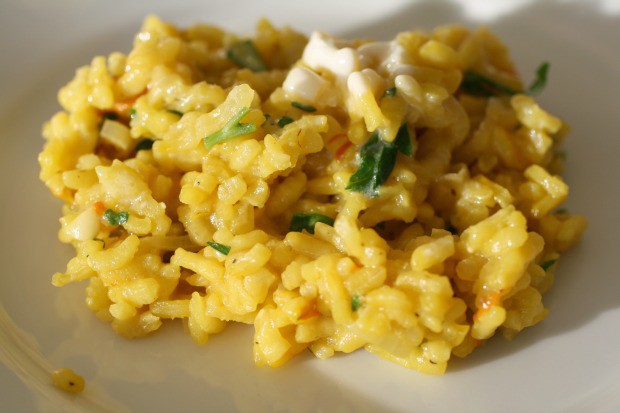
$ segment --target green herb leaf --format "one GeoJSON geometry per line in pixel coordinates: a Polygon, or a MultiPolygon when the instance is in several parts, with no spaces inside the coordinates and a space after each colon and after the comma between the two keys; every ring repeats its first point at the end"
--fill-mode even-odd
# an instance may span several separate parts
{"type": "Polygon", "coordinates": [[[269,123],[273,124],[274,123],[269,121],[271,121],[271,117],[268,113],[264,113],[263,115],[265,118],[264,122],[260,125],[263,126],[269,123]]]}
{"type": "Polygon", "coordinates": [[[125,224],[128,220],[129,214],[128,212],[117,212],[111,209],[107,209],[104,213],[103,216],[108,222],[111,225],[116,226],[125,224]]]}
{"type": "Polygon", "coordinates": [[[130,119],[135,119],[137,116],[137,110],[133,106],[130,110],[129,115],[130,113],[130,119]]]}
{"type": "Polygon", "coordinates": [[[141,150],[148,150],[152,149],[153,143],[154,145],[154,140],[150,139],[146,138],[148,139],[144,139],[137,144],[135,148],[136,153],[137,152],[141,150]]]}
{"type": "Polygon", "coordinates": [[[111,120],[115,121],[119,119],[119,115],[115,112],[105,112],[103,113],[102,114],[102,118],[100,122],[98,124],[98,128],[100,131],[103,125],[106,120],[111,120]]]}
{"type": "Polygon", "coordinates": [[[295,121],[294,120],[294,119],[290,117],[286,116],[284,116],[278,120],[277,125],[281,128],[295,121]]]}
{"type": "Polygon", "coordinates": [[[181,117],[183,116],[183,112],[181,112],[177,110],[172,109],[168,109],[167,112],[169,112],[169,113],[177,115],[177,116],[181,117]]]}
{"type": "Polygon", "coordinates": [[[396,86],[389,88],[384,92],[383,97],[392,97],[396,95],[397,91],[396,86]]]}
{"type": "Polygon", "coordinates": [[[394,143],[399,151],[403,154],[410,157],[413,155],[413,151],[408,129],[406,122],[400,127],[394,140],[394,143]]]}
{"type": "Polygon", "coordinates": [[[251,123],[243,124],[239,122],[250,112],[248,107],[243,107],[234,117],[230,119],[222,129],[204,138],[204,146],[208,149],[217,144],[227,141],[236,137],[246,135],[254,132],[258,129],[255,124],[251,123]]]}
{"type": "Polygon", "coordinates": [[[331,226],[334,224],[334,219],[330,217],[321,214],[315,213],[306,214],[302,213],[294,213],[290,225],[289,231],[294,232],[300,232],[305,229],[309,234],[314,234],[314,227],[317,222],[321,222],[331,226]]]}
{"type": "Polygon", "coordinates": [[[545,271],[548,271],[557,261],[557,259],[550,259],[540,264],[541,268],[545,271]]]}
{"type": "Polygon", "coordinates": [[[554,156],[559,159],[563,161],[565,161],[567,157],[567,154],[565,150],[557,150],[556,152],[555,150],[554,156]]]}
{"type": "Polygon", "coordinates": [[[536,72],[536,78],[534,81],[524,93],[531,95],[539,94],[546,85],[548,72],[550,66],[548,62],[543,62],[538,68],[536,72]]]}
{"type": "Polygon", "coordinates": [[[360,151],[361,160],[357,170],[351,177],[345,188],[351,191],[360,192],[369,197],[374,197],[378,195],[377,189],[386,181],[393,169],[396,162],[396,156],[397,150],[392,146],[384,144],[379,137],[379,133],[374,132],[360,151]]]}
{"type": "Polygon", "coordinates": [[[358,295],[353,295],[351,301],[351,307],[352,311],[356,311],[361,307],[362,303],[362,298],[358,295]]]}
{"type": "Polygon", "coordinates": [[[119,115],[115,112],[104,112],[102,116],[104,120],[106,119],[113,120],[117,120],[119,119],[119,115]]]}
{"type": "Polygon", "coordinates": [[[522,92],[516,91],[511,88],[482,75],[474,71],[469,70],[464,72],[462,81],[460,86],[461,90],[470,95],[487,97],[501,95],[514,95],[518,93],[522,93],[530,95],[534,95],[540,93],[545,86],[547,82],[548,71],[550,66],[548,62],[544,62],[536,69],[536,77],[532,84],[527,89],[522,92]]]}
{"type": "Polygon", "coordinates": [[[291,105],[296,108],[306,112],[315,112],[317,109],[313,106],[312,105],[304,104],[299,102],[293,101],[292,103],[291,101],[291,105]]]}
{"type": "Polygon", "coordinates": [[[463,78],[460,87],[462,91],[470,95],[486,97],[495,96],[504,94],[513,95],[517,93],[515,90],[473,71],[469,70],[463,73],[463,78]]]}
{"type": "Polygon", "coordinates": [[[378,187],[385,182],[391,173],[396,161],[397,150],[393,145],[384,143],[379,137],[378,132],[374,132],[371,136],[367,143],[360,149],[361,160],[360,164],[356,172],[351,176],[347,185],[346,189],[357,192],[361,192],[370,197],[374,197],[378,195],[378,187]]]}
{"type": "Polygon", "coordinates": [[[259,72],[268,70],[267,65],[252,41],[248,39],[236,42],[227,50],[227,57],[232,61],[238,65],[249,69],[255,72],[259,72]]]}
{"type": "Polygon", "coordinates": [[[225,255],[228,255],[231,249],[231,247],[226,245],[214,242],[208,241],[207,240],[207,244],[214,249],[219,252],[225,255]]]}
{"type": "Polygon", "coordinates": [[[399,130],[395,139],[392,143],[388,143],[380,139],[378,131],[375,131],[364,146],[360,150],[361,161],[357,170],[351,177],[345,189],[357,192],[361,192],[368,197],[374,197],[378,195],[378,189],[389,177],[396,163],[397,155],[399,151],[405,155],[412,156],[412,147],[408,131],[407,125],[403,124],[399,130]]]}

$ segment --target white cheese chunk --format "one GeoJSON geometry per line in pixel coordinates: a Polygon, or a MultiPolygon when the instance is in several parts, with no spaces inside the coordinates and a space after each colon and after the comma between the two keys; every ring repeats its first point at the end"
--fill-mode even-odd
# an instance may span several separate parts
{"type": "Polygon", "coordinates": [[[348,47],[339,48],[336,40],[325,34],[320,32],[313,32],[308,43],[305,48],[302,57],[303,62],[311,68],[315,70],[326,70],[331,72],[340,78],[345,78],[351,73],[360,69],[359,57],[357,51],[352,48],[348,47]]]}
{"type": "Polygon", "coordinates": [[[283,88],[287,96],[292,100],[300,100],[309,103],[318,104],[321,96],[325,91],[329,89],[329,83],[316,73],[306,68],[300,67],[294,67],[288,74],[283,84],[283,88]]]}
{"type": "Polygon", "coordinates": [[[348,90],[351,95],[357,96],[361,96],[369,92],[376,96],[376,95],[382,91],[383,87],[383,78],[373,70],[367,68],[360,71],[354,72],[349,75],[347,81],[348,90]]]}
{"type": "Polygon", "coordinates": [[[92,239],[99,233],[100,223],[99,217],[93,208],[88,208],[77,216],[74,220],[69,223],[65,231],[73,238],[80,241],[84,241],[92,239]]]}
{"type": "Polygon", "coordinates": [[[412,63],[404,47],[394,40],[389,42],[373,42],[362,45],[358,49],[360,63],[365,67],[373,68],[379,72],[394,77],[400,74],[410,74],[413,68],[412,63]]]}

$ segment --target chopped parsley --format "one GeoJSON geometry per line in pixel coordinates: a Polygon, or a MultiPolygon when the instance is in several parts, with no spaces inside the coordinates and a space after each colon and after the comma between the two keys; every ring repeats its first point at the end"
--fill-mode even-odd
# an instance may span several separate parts
{"type": "Polygon", "coordinates": [[[514,95],[518,93],[524,93],[530,95],[534,95],[540,93],[547,83],[547,77],[549,69],[549,63],[545,62],[540,65],[536,71],[536,77],[532,84],[524,91],[520,92],[480,74],[472,70],[468,70],[463,73],[463,78],[460,87],[462,91],[470,95],[487,97],[501,95],[514,95]]]}
{"type": "Polygon", "coordinates": [[[135,119],[137,116],[137,110],[133,106],[130,110],[129,115],[130,113],[130,119],[135,119]]]}
{"type": "Polygon", "coordinates": [[[250,109],[247,107],[243,107],[240,111],[227,122],[222,129],[204,138],[204,144],[207,149],[209,149],[215,145],[229,140],[239,136],[247,135],[256,131],[257,129],[256,125],[252,123],[240,123],[241,119],[246,116],[250,109]]]}
{"type": "Polygon", "coordinates": [[[294,213],[290,225],[289,231],[294,232],[300,232],[305,229],[309,234],[314,234],[314,227],[317,222],[321,222],[331,226],[334,224],[334,219],[330,217],[321,214],[315,213],[306,214],[302,213],[294,213]]]}
{"type": "Polygon", "coordinates": [[[550,259],[540,264],[541,268],[545,271],[548,271],[557,261],[557,259],[550,259]]]}
{"type": "Polygon", "coordinates": [[[510,95],[514,95],[516,91],[502,84],[488,78],[474,71],[468,70],[463,73],[463,78],[460,86],[461,90],[470,95],[487,97],[505,94],[510,95]]]}
{"type": "Polygon", "coordinates": [[[103,117],[104,120],[108,119],[111,120],[117,120],[119,119],[119,115],[115,112],[105,112],[102,117],[103,117]]]}
{"type": "Polygon", "coordinates": [[[168,109],[167,112],[178,116],[181,117],[183,116],[183,112],[181,112],[177,110],[172,109],[168,109]]]}
{"type": "Polygon", "coordinates": [[[141,150],[148,150],[152,149],[153,143],[154,145],[154,140],[150,139],[146,138],[148,139],[144,139],[137,144],[135,148],[136,153],[137,152],[141,150]]]}
{"type": "Polygon", "coordinates": [[[360,149],[361,162],[356,172],[351,176],[347,185],[346,189],[357,192],[361,192],[368,197],[374,197],[378,195],[378,189],[389,177],[395,165],[398,151],[411,158],[413,152],[406,122],[400,128],[393,142],[387,143],[380,138],[378,131],[374,132],[364,146],[360,149]]]}
{"type": "Polygon", "coordinates": [[[543,90],[546,85],[549,68],[549,63],[544,61],[538,68],[536,72],[536,77],[534,81],[525,92],[526,94],[533,95],[539,94],[543,90]]]}
{"type": "Polygon", "coordinates": [[[291,101],[291,105],[296,108],[306,112],[315,112],[317,109],[313,106],[312,105],[304,104],[299,102],[293,101],[292,103],[291,101]]]}
{"type": "Polygon", "coordinates": [[[555,150],[554,156],[559,159],[563,161],[566,161],[567,155],[566,151],[562,150],[557,150],[556,152],[555,150]]]}
{"type": "Polygon", "coordinates": [[[214,242],[208,241],[207,240],[207,244],[214,249],[219,252],[225,255],[228,255],[231,249],[231,247],[226,245],[214,242]]]}
{"type": "Polygon", "coordinates": [[[236,64],[242,67],[247,68],[255,72],[259,72],[269,70],[263,58],[252,41],[248,39],[239,41],[231,45],[231,46],[227,51],[227,57],[236,64]]]}
{"type": "Polygon", "coordinates": [[[386,97],[392,97],[396,95],[397,91],[396,86],[389,88],[384,92],[383,96],[386,97]]]}
{"type": "Polygon", "coordinates": [[[351,301],[351,307],[352,311],[356,311],[361,307],[362,303],[362,299],[359,295],[355,294],[357,295],[353,295],[351,301]]]}
{"type": "Polygon", "coordinates": [[[125,224],[128,220],[129,214],[128,212],[117,212],[111,209],[107,209],[103,215],[104,219],[107,220],[110,225],[116,226],[125,224]]]}
{"type": "Polygon", "coordinates": [[[284,116],[278,120],[277,125],[281,128],[295,121],[294,120],[294,119],[290,117],[286,116],[284,116]]]}

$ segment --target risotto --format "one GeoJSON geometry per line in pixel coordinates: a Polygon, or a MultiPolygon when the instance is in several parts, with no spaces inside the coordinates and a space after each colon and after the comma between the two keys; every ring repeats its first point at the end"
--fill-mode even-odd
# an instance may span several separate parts
{"type": "Polygon", "coordinates": [[[559,207],[567,198],[568,188],[560,176],[564,153],[558,149],[568,129],[563,121],[541,109],[532,97],[543,88],[550,65],[542,63],[529,87],[523,87],[504,44],[485,28],[473,30],[459,26],[441,26],[429,32],[402,32],[390,41],[346,40],[315,31],[309,37],[261,19],[254,36],[242,37],[202,23],[183,29],[147,16],[130,52],[94,57],[57,95],[62,109],[43,126],[45,145],[39,157],[41,178],[53,194],[65,201],[58,239],[75,247],[76,255],[51,281],[56,286],[85,281],[87,306],[123,337],[138,338],[157,331],[165,320],[181,319],[192,338],[202,344],[232,321],[254,325],[253,357],[257,365],[279,366],[307,348],[320,359],[362,348],[383,358],[426,373],[443,374],[451,357],[467,355],[499,331],[509,338],[547,316],[541,295],[551,286],[560,254],[575,244],[586,227],[586,220],[559,207]]]}

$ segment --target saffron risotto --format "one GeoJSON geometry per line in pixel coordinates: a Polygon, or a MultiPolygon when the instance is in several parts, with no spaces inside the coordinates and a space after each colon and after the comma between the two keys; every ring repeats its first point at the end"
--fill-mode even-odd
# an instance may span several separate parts
{"type": "Polygon", "coordinates": [[[568,129],[564,122],[538,106],[531,95],[543,85],[547,67],[541,67],[537,84],[524,89],[503,43],[487,30],[444,25],[429,32],[402,32],[391,41],[345,40],[316,31],[309,37],[260,19],[255,35],[245,38],[202,23],[183,29],[147,16],[130,52],[96,57],[58,92],[62,109],[43,126],[45,145],[39,157],[41,178],[54,195],[65,201],[58,239],[75,247],[76,255],[51,281],[56,286],[86,281],[86,305],[123,337],[140,338],[160,329],[164,320],[182,319],[192,339],[201,344],[233,322],[254,325],[253,355],[257,365],[278,366],[307,348],[320,360],[362,348],[385,359],[430,374],[443,374],[452,355],[465,357],[500,330],[508,339],[547,316],[541,295],[552,285],[559,255],[576,243],[586,226],[586,220],[559,207],[567,198],[568,188],[560,176],[564,154],[558,149],[568,129]]]}

